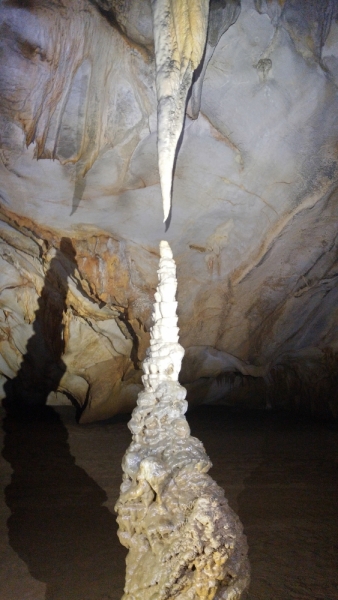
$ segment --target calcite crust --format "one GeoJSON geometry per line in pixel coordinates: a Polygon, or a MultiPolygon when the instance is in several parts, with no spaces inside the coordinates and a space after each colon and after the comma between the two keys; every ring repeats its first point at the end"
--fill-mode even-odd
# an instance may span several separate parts
{"type": "Polygon", "coordinates": [[[202,443],[192,436],[184,414],[187,409],[186,390],[177,382],[184,352],[178,341],[175,292],[177,287],[176,268],[168,242],[161,242],[160,251],[159,283],[156,292],[150,346],[143,364],[143,378],[144,390],[139,395],[129,426],[133,437],[122,463],[124,475],[117,507],[120,542],[128,548],[126,580],[124,600],[185,600],[240,599],[249,582],[249,569],[246,540],[239,520],[228,504],[223,491],[207,473],[211,465],[202,443]]]}

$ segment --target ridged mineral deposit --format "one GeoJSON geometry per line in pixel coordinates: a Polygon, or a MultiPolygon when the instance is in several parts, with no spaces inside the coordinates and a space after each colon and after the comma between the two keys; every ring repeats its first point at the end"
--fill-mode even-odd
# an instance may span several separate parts
{"type": "Polygon", "coordinates": [[[178,381],[184,351],[178,340],[176,289],[176,267],[168,242],[162,241],[160,247],[159,283],[156,291],[150,345],[143,363],[143,378],[144,390],[140,393],[129,426],[134,438],[123,459],[123,481],[117,507],[120,542],[128,548],[126,580],[124,600],[238,600],[249,583],[249,566],[247,556],[247,545],[240,521],[228,504],[223,491],[208,474],[211,464],[202,443],[191,435],[185,415],[187,408],[186,391],[178,381]]]}

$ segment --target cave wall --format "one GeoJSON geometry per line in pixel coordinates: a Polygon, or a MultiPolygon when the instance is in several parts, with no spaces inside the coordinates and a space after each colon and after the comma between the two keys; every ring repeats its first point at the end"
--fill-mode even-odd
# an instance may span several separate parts
{"type": "Polygon", "coordinates": [[[159,241],[165,236],[171,244],[177,265],[180,339],[186,351],[182,377],[192,403],[220,401],[249,406],[301,407],[324,414],[338,415],[336,370],[337,360],[337,119],[338,47],[337,2],[253,1],[211,2],[209,31],[204,61],[196,72],[174,171],[171,218],[166,232],[163,223],[157,156],[157,112],[151,2],[67,0],[52,3],[41,0],[6,0],[0,7],[1,45],[0,90],[1,147],[0,154],[0,376],[5,397],[21,386],[33,391],[39,380],[48,382],[40,392],[52,402],[74,401],[81,410],[83,422],[131,409],[141,388],[140,367],[149,339],[150,317],[156,281],[159,241]]]}

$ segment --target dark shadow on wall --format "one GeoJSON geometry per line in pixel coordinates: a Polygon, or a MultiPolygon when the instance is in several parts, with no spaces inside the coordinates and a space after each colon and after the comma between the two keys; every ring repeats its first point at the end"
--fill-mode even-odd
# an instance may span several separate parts
{"type": "Polygon", "coordinates": [[[8,521],[8,534],[11,547],[26,564],[31,575],[36,579],[46,584],[45,600],[91,600],[120,598],[122,594],[124,567],[123,554],[117,538],[117,525],[114,515],[102,504],[108,499],[105,491],[81,468],[76,465],[68,444],[68,432],[59,415],[52,407],[46,405],[48,394],[56,389],[66,368],[62,360],[62,353],[64,348],[62,319],[67,293],[67,273],[60,268],[60,261],[68,265],[68,275],[75,266],[75,253],[69,239],[63,239],[60,249],[52,260],[41,296],[34,326],[34,334],[28,343],[27,350],[17,377],[7,385],[7,396],[3,403],[6,411],[3,425],[5,433],[3,456],[13,469],[11,480],[5,491],[6,502],[11,511],[8,521]]]}
{"type": "Polygon", "coordinates": [[[62,377],[66,370],[66,366],[62,359],[64,348],[63,316],[66,309],[66,300],[68,288],[67,276],[73,274],[76,266],[74,249],[71,240],[67,238],[61,238],[60,248],[52,259],[45,277],[44,285],[38,303],[38,309],[35,314],[35,320],[33,324],[34,335],[28,340],[26,353],[23,358],[19,371],[14,379],[8,381],[5,385],[6,398],[3,402],[3,406],[10,415],[22,418],[32,418],[34,414],[43,411],[49,394],[57,389],[62,377]]]}

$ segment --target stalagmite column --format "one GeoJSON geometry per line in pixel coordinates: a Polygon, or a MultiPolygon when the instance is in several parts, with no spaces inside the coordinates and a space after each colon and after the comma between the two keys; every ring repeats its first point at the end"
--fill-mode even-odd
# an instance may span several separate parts
{"type": "Polygon", "coordinates": [[[182,129],[184,119],[187,97],[191,84],[194,71],[200,64],[205,46],[208,24],[209,0],[152,0],[156,71],[156,81],[158,108],[158,152],[159,168],[164,215],[164,222],[169,215],[171,203],[172,175],[177,145],[182,129]]]}
{"type": "Polygon", "coordinates": [[[132,433],[132,442],[123,459],[123,481],[116,509],[118,513],[119,539],[128,549],[125,593],[122,600],[238,600],[248,584],[249,576],[246,541],[239,519],[229,507],[223,491],[207,474],[211,464],[201,442],[190,435],[190,430],[184,415],[187,409],[186,390],[179,384],[178,379],[184,351],[178,342],[178,333],[175,296],[177,287],[175,263],[168,243],[162,240],[160,247],[159,283],[156,291],[150,345],[143,366],[144,391],[140,393],[129,426],[132,433]]]}

